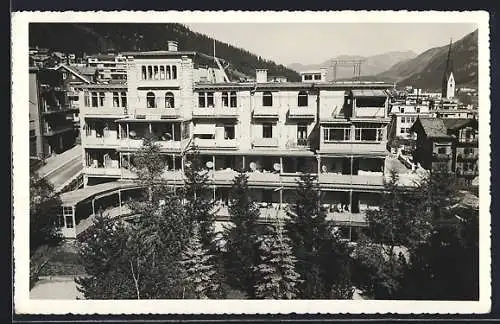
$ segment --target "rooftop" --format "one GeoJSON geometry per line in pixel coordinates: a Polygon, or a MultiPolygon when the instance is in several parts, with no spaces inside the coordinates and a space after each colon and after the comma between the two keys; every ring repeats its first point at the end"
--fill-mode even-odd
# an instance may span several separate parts
{"type": "Polygon", "coordinates": [[[194,51],[170,51],[160,50],[158,51],[146,51],[130,52],[126,52],[120,53],[124,56],[183,56],[181,55],[194,56],[198,54],[198,53],[194,51]]]}
{"type": "Polygon", "coordinates": [[[364,89],[362,90],[352,90],[352,93],[354,97],[386,97],[388,96],[386,92],[384,90],[376,89],[364,89]]]}
{"type": "Polygon", "coordinates": [[[99,184],[92,186],[88,186],[85,188],[75,190],[63,193],[60,196],[62,205],[67,206],[73,206],[83,201],[96,195],[120,189],[131,188],[136,187],[137,183],[133,181],[121,181],[117,181],[99,184]]]}

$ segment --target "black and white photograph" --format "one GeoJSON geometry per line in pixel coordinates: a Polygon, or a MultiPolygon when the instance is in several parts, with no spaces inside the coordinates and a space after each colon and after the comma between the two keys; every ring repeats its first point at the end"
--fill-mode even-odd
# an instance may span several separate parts
{"type": "Polygon", "coordinates": [[[12,27],[13,69],[12,114],[15,287],[15,311],[28,314],[257,313],[464,313],[489,311],[491,301],[490,212],[490,130],[488,13],[482,12],[371,12],[136,12],[14,13],[12,27]]]}

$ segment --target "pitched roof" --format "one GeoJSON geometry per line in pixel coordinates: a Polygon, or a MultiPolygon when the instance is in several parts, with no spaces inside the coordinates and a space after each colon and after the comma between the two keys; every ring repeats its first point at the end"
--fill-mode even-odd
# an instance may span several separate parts
{"type": "Polygon", "coordinates": [[[86,66],[84,67],[75,67],[74,69],[78,71],[80,74],[90,76],[88,75],[92,76],[94,75],[97,69],[96,67],[86,66]]]}
{"type": "MultiPolygon", "coordinates": [[[[418,119],[423,130],[428,137],[443,138],[451,137],[451,136],[447,134],[447,129],[442,119],[431,117],[432,118],[420,117],[418,119]]],[[[417,124],[416,122],[412,128],[417,124]]]]}
{"type": "Polygon", "coordinates": [[[80,72],[76,67],[72,67],[65,64],[61,64],[54,68],[54,70],[58,70],[61,68],[63,68],[67,70],[79,78],[86,83],[91,83],[91,81],[80,72]]]}
{"type": "Polygon", "coordinates": [[[448,130],[455,130],[463,127],[472,122],[473,122],[473,119],[463,118],[449,118],[445,119],[443,118],[442,120],[445,126],[448,130]]]}

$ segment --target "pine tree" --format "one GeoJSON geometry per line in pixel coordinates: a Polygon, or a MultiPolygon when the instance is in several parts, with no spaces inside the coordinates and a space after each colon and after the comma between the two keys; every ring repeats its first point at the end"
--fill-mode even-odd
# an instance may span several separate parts
{"type": "Polygon", "coordinates": [[[81,261],[85,268],[86,275],[75,279],[79,291],[82,292],[86,299],[137,299],[138,295],[129,264],[127,256],[127,243],[130,236],[125,227],[109,218],[104,216],[99,215],[95,217],[93,225],[87,232],[86,239],[82,242],[79,254],[81,261]]]}
{"type": "Polygon", "coordinates": [[[369,236],[360,241],[356,248],[356,281],[359,288],[363,288],[365,294],[377,299],[395,298],[401,294],[403,275],[408,259],[398,252],[397,248],[402,248],[410,253],[430,235],[432,230],[432,222],[427,211],[427,202],[421,191],[408,191],[398,185],[399,175],[395,170],[390,170],[389,180],[384,183],[384,190],[380,199],[379,210],[369,210],[366,215],[369,226],[368,230],[369,236]],[[371,278],[368,283],[365,278],[371,278]]]}
{"type": "Polygon", "coordinates": [[[206,171],[200,159],[198,149],[194,146],[186,156],[185,175],[186,175],[185,192],[185,209],[187,216],[199,225],[201,240],[204,248],[214,252],[215,250],[214,240],[215,236],[214,229],[215,216],[213,211],[214,209],[214,200],[212,196],[212,192],[209,187],[210,180],[206,171]]]}
{"type": "Polygon", "coordinates": [[[296,259],[293,254],[290,240],[286,235],[285,231],[282,224],[276,223],[272,228],[269,234],[261,236],[258,240],[259,245],[260,263],[254,268],[256,280],[255,289],[255,295],[257,298],[270,299],[293,299],[297,297],[299,280],[299,275],[295,270],[296,259]]]}
{"type": "Polygon", "coordinates": [[[254,298],[254,289],[255,279],[251,270],[255,267],[258,262],[258,246],[257,244],[259,211],[255,204],[250,197],[248,187],[248,176],[244,173],[240,173],[234,178],[229,197],[229,213],[231,218],[232,226],[228,228],[224,234],[226,242],[225,262],[227,278],[231,278],[229,284],[238,289],[246,293],[250,298],[254,298]]]}
{"type": "Polygon", "coordinates": [[[214,261],[214,257],[208,250],[203,248],[198,230],[199,229],[194,229],[192,236],[184,250],[181,263],[184,273],[185,290],[186,292],[184,296],[186,298],[204,299],[221,297],[221,286],[214,261]]]}
{"type": "Polygon", "coordinates": [[[324,299],[330,298],[341,299],[348,299],[352,297],[352,288],[350,282],[349,264],[350,260],[348,246],[332,234],[332,230],[326,219],[326,213],[320,205],[319,198],[319,191],[315,177],[309,174],[302,174],[299,180],[294,204],[291,209],[290,217],[287,222],[286,228],[292,242],[294,254],[297,258],[297,270],[304,282],[300,286],[300,298],[307,299],[319,298],[324,299]],[[348,290],[347,294],[341,293],[348,290]]]}

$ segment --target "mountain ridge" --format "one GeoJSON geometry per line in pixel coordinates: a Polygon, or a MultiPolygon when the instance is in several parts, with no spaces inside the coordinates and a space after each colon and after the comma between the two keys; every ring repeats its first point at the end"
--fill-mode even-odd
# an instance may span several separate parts
{"type": "MultiPolygon", "coordinates": [[[[29,45],[46,48],[57,51],[73,52],[79,56],[85,54],[95,54],[113,51],[117,52],[134,51],[165,50],[168,40],[177,40],[180,50],[190,50],[210,55],[213,51],[214,39],[208,36],[193,31],[185,25],[174,23],[167,24],[157,23],[114,23],[110,24],[100,23],[30,23],[29,28],[29,45]]],[[[300,81],[300,76],[297,72],[270,60],[263,59],[258,55],[215,39],[215,45],[217,52],[217,57],[229,64],[227,72],[231,79],[235,80],[255,77],[255,69],[260,68],[267,69],[270,76],[284,76],[291,81],[300,81]]]]}

